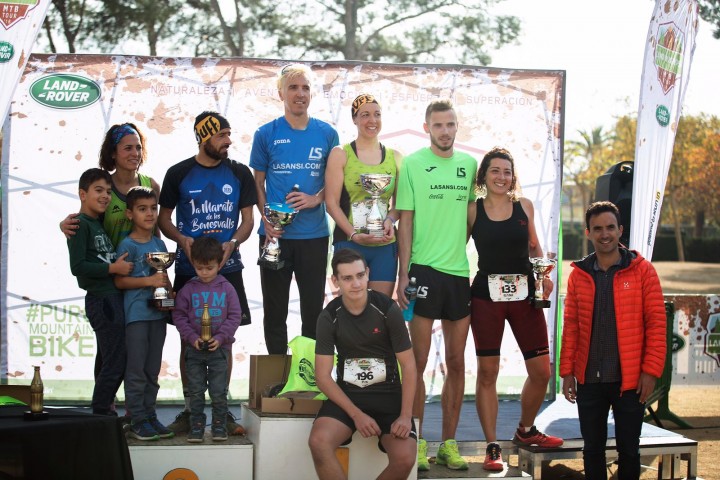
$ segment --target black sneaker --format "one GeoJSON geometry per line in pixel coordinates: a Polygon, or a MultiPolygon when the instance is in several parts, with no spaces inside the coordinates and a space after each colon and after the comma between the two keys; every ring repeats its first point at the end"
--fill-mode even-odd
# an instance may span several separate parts
{"type": "Polygon", "coordinates": [[[176,434],[180,434],[187,433],[190,429],[190,412],[185,410],[177,415],[174,422],[168,425],[167,428],[172,431],[176,434]]]}
{"type": "Polygon", "coordinates": [[[201,419],[194,419],[191,423],[189,431],[187,437],[187,442],[192,443],[201,443],[204,441],[205,425],[205,416],[203,415],[201,419]]]}
{"type": "Polygon", "coordinates": [[[211,428],[212,440],[215,441],[226,441],[228,438],[228,434],[226,424],[220,420],[214,421],[211,428]]]}
{"type": "Polygon", "coordinates": [[[238,424],[234,415],[228,410],[227,417],[226,428],[228,435],[243,435],[246,433],[245,429],[242,425],[238,424]]]}
{"type": "Polygon", "coordinates": [[[144,441],[154,441],[159,439],[159,435],[152,426],[146,419],[142,421],[131,425],[128,434],[128,435],[136,439],[144,441]]]}
{"type": "Polygon", "coordinates": [[[155,430],[158,434],[159,438],[165,439],[174,437],[175,433],[167,427],[162,424],[157,418],[156,414],[153,414],[147,419],[150,424],[155,430]]]}

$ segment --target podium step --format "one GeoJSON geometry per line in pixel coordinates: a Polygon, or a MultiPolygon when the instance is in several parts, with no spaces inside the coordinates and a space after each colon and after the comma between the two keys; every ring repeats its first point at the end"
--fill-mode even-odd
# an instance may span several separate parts
{"type": "Polygon", "coordinates": [[[466,454],[465,458],[468,462],[469,469],[465,471],[459,471],[451,470],[444,466],[436,465],[431,457],[430,470],[425,472],[418,472],[417,480],[437,480],[458,479],[467,480],[500,478],[510,480],[525,480],[533,478],[526,473],[522,472],[517,466],[507,466],[502,472],[488,472],[483,469],[484,456],[467,456],[466,454]]]}

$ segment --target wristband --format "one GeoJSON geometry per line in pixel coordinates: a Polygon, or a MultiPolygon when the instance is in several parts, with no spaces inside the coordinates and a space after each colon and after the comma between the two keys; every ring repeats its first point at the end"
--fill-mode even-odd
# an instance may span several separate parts
{"type": "Polygon", "coordinates": [[[357,234],[357,232],[353,232],[350,236],[348,240],[351,241],[353,241],[354,234],[355,235],[357,234]]]}
{"type": "Polygon", "coordinates": [[[392,223],[395,224],[397,220],[392,217],[393,216],[387,215],[385,219],[386,220],[390,219],[392,223]]]}

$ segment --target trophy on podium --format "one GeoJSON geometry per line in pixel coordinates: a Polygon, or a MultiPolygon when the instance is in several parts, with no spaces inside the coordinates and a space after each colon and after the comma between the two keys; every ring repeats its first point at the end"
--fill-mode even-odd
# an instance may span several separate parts
{"type": "MultiPolygon", "coordinates": [[[[145,257],[147,263],[159,272],[163,272],[173,264],[175,259],[175,253],[165,252],[148,252],[145,257]]],[[[175,307],[175,302],[173,298],[170,298],[169,291],[164,287],[156,287],[153,292],[153,298],[149,300],[150,304],[156,308],[161,309],[171,309],[175,307]]]]}
{"type": "Polygon", "coordinates": [[[44,396],[44,386],[40,374],[40,366],[34,366],[34,375],[30,385],[30,394],[31,398],[30,405],[30,410],[24,412],[24,419],[32,421],[41,420],[47,420],[49,416],[48,412],[44,410],[43,400],[44,396]]]}
{"type": "MultiPolygon", "coordinates": [[[[291,224],[298,212],[285,203],[266,203],[264,207],[264,212],[266,220],[273,225],[273,230],[280,231],[286,226],[291,224]]],[[[274,270],[279,270],[285,266],[285,261],[280,259],[280,252],[279,239],[268,243],[263,249],[257,263],[262,267],[274,270]]]]}
{"type": "Polygon", "coordinates": [[[371,205],[369,213],[367,214],[366,227],[369,234],[375,237],[383,237],[384,233],[383,223],[385,219],[384,213],[380,207],[380,201],[381,197],[388,189],[392,181],[392,175],[386,174],[360,174],[360,183],[362,187],[371,197],[371,205]]]}
{"type": "Polygon", "coordinates": [[[543,299],[543,280],[549,278],[549,274],[552,272],[556,265],[555,253],[548,253],[543,257],[533,257],[529,259],[532,265],[536,281],[535,288],[535,294],[532,302],[535,308],[549,308],[551,304],[550,300],[543,299]]]}

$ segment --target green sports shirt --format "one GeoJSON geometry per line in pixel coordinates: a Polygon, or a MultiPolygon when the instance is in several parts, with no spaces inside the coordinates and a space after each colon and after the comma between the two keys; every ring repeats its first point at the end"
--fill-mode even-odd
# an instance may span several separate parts
{"type": "Polygon", "coordinates": [[[414,211],[413,235],[410,264],[424,265],[450,275],[469,277],[469,264],[466,252],[467,226],[467,213],[468,203],[475,200],[474,183],[478,163],[473,157],[462,152],[454,151],[452,157],[446,158],[435,155],[430,148],[426,147],[406,157],[400,170],[396,204],[399,210],[414,211]]]}

